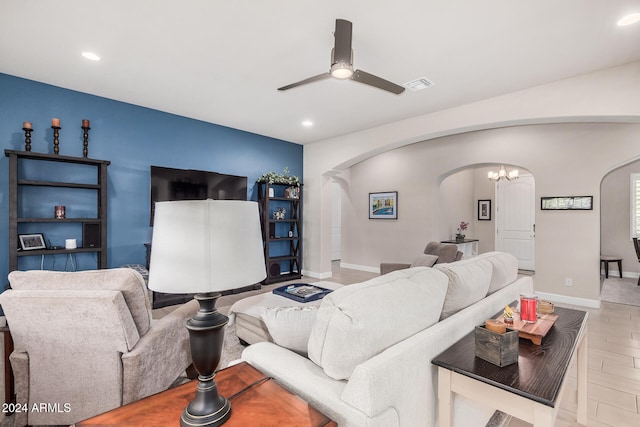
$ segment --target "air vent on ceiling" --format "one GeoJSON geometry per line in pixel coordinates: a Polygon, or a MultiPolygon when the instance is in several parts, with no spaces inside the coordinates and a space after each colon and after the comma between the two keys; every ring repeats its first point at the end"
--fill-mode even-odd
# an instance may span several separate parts
{"type": "Polygon", "coordinates": [[[412,91],[417,91],[425,89],[434,85],[435,83],[427,78],[426,77],[422,77],[417,79],[416,79],[409,82],[405,83],[404,84],[405,87],[412,91]]]}

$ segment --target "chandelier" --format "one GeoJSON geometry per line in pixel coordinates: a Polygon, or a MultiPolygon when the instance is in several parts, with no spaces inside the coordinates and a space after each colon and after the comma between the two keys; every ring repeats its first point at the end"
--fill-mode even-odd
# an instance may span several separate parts
{"type": "Polygon", "coordinates": [[[488,171],[488,179],[496,182],[502,179],[506,179],[510,181],[513,180],[518,179],[519,173],[517,169],[514,169],[508,172],[506,170],[504,166],[500,166],[499,171],[488,171]]]}

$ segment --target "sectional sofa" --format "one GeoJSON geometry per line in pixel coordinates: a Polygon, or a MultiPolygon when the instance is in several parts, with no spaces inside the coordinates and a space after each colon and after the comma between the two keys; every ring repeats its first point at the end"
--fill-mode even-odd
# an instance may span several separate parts
{"type": "MultiPolygon", "coordinates": [[[[251,345],[244,350],[242,358],[264,372],[338,422],[339,426],[402,427],[437,426],[437,371],[429,361],[508,304],[518,299],[520,292],[532,292],[532,278],[518,276],[517,261],[512,255],[492,251],[476,257],[448,264],[436,264],[433,268],[419,267],[395,271],[368,281],[339,288],[324,298],[319,306],[286,311],[288,321],[297,326],[296,334],[300,334],[300,325],[309,325],[306,352],[281,342],[261,342],[251,345]]],[[[493,412],[492,408],[475,407],[461,397],[455,396],[453,421],[456,426],[484,425],[493,412]]]]}

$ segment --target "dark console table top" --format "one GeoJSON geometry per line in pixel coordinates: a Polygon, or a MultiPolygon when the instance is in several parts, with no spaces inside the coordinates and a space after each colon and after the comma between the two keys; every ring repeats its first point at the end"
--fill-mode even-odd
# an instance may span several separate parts
{"type": "Polygon", "coordinates": [[[555,307],[555,312],[559,317],[540,345],[534,345],[531,341],[520,338],[519,343],[519,353],[518,362],[502,368],[475,356],[475,334],[471,332],[441,354],[432,360],[433,364],[527,398],[554,408],[560,387],[569,367],[570,362],[578,344],[579,338],[587,323],[587,313],[583,311],[559,307],[555,307]]]}

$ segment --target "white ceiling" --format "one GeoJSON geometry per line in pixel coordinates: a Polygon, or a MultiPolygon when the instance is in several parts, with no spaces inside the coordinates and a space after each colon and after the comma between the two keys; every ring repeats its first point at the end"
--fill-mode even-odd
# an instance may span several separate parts
{"type": "Polygon", "coordinates": [[[313,142],[600,69],[640,60],[640,23],[626,27],[615,26],[618,19],[629,12],[640,12],[640,0],[439,0],[323,0],[182,0],[62,0],[58,1],[0,0],[0,72],[302,144],[313,142]],[[336,17],[353,21],[354,66],[399,84],[421,77],[427,77],[436,84],[426,90],[395,95],[352,81],[327,80],[281,92],[276,88],[328,71],[336,17]],[[93,51],[103,58],[97,63],[82,58],[81,51],[93,51]],[[305,119],[315,122],[312,128],[300,126],[305,119]]]}

